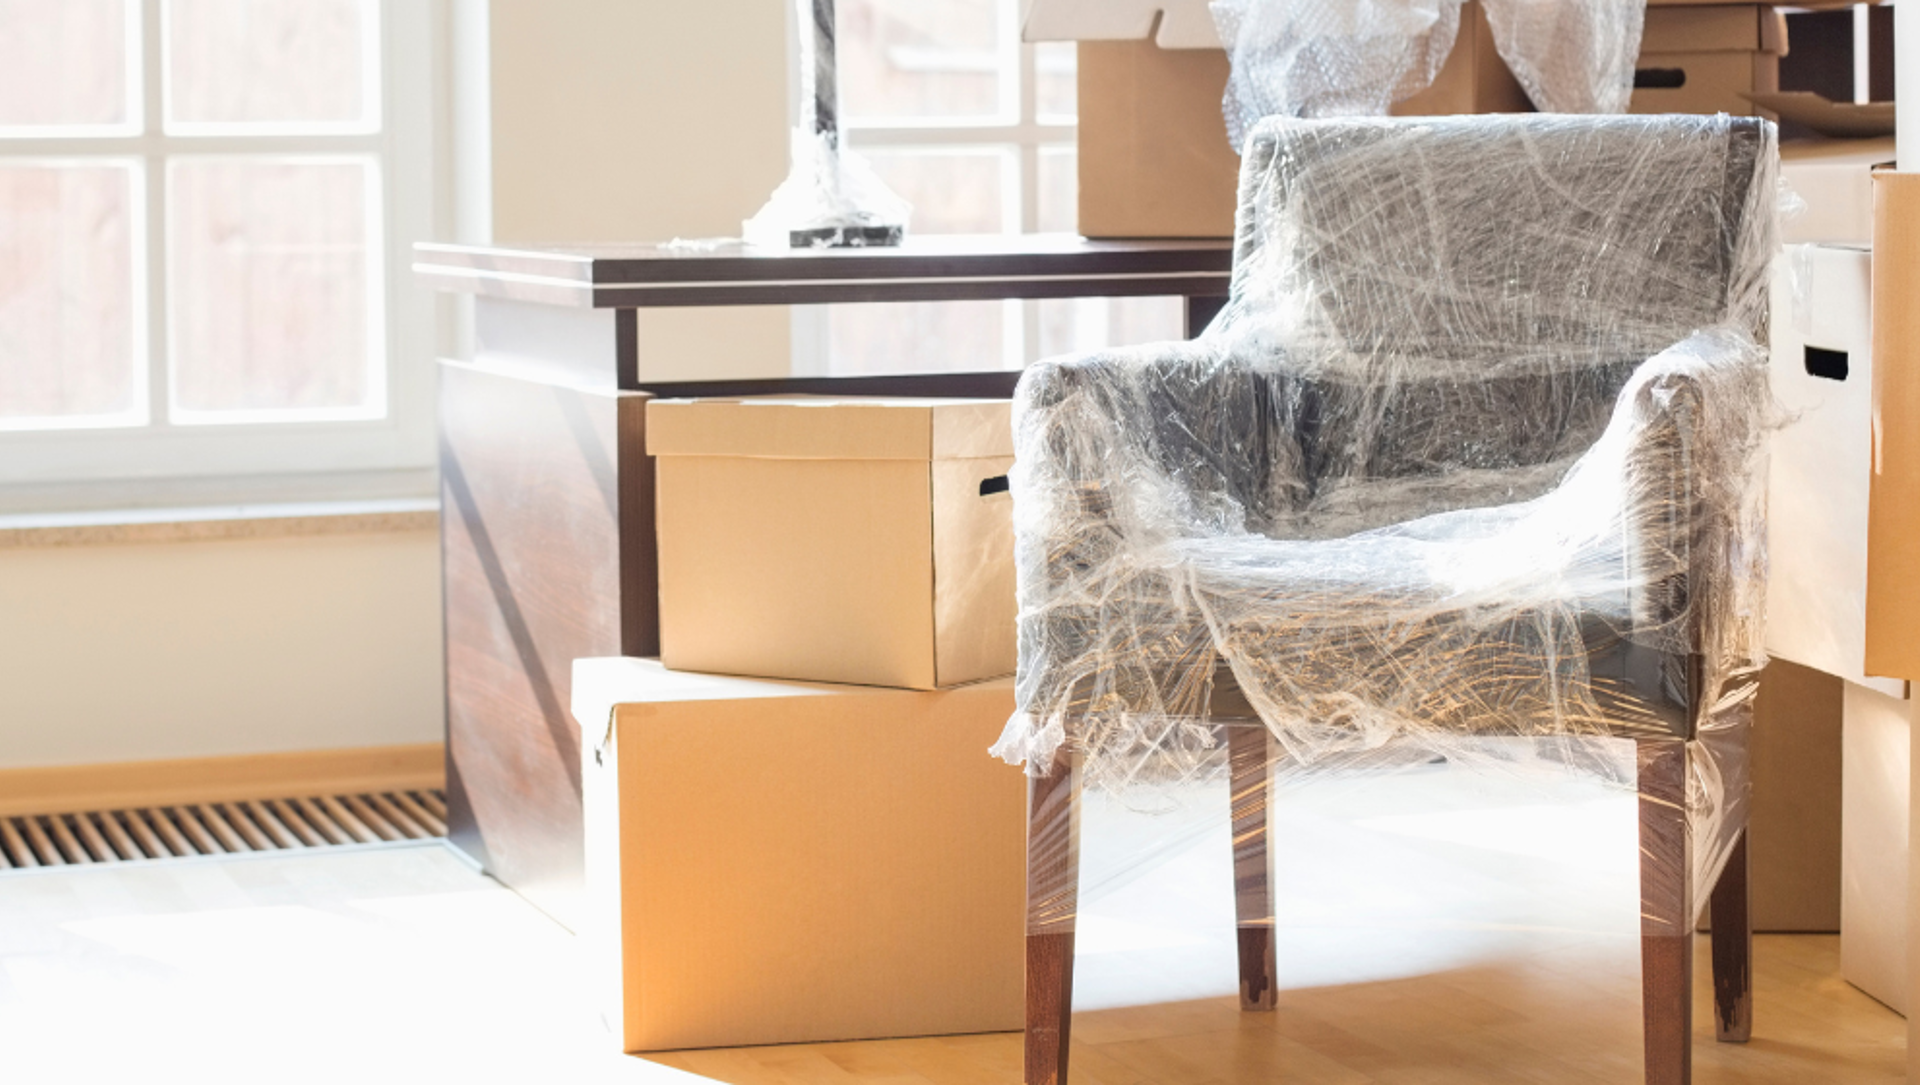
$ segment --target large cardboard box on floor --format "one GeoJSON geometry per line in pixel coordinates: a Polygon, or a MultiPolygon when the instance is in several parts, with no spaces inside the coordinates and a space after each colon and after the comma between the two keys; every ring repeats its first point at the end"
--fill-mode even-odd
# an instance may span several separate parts
{"type": "Polygon", "coordinates": [[[1011,405],[1005,400],[772,398],[659,400],[648,403],[647,442],[656,467],[662,661],[671,669],[932,690],[1010,673],[1015,663],[1015,607],[1011,505],[1004,478],[1012,464],[1011,405]]]}
{"type": "MultiPolygon", "coordinates": [[[[1233,233],[1239,158],[1227,140],[1221,105],[1230,67],[1203,0],[1033,0],[1022,30],[1027,41],[1077,40],[1078,46],[1079,232],[1088,237],[1229,237],[1233,233]]],[[[1466,4],[1456,45],[1432,86],[1393,108],[1397,115],[1530,111],[1531,103],[1494,48],[1490,29],[1478,3],[1466,4]]]]}
{"type": "Polygon", "coordinates": [[[589,913],[583,935],[605,1020],[624,1052],[1018,1030],[1022,1027],[1025,863],[1024,775],[985,752],[1014,708],[1010,680],[934,692],[795,684],[672,672],[647,659],[589,659],[574,664],[573,711],[581,726],[589,913]]]}
{"type": "Polygon", "coordinates": [[[1770,6],[1749,4],[1700,4],[1684,6],[1658,5],[1647,10],[1630,109],[1633,113],[1718,113],[1753,115],[1760,111],[1740,94],[1778,91],[1779,60],[1788,50],[1785,15],[1770,6]]]}

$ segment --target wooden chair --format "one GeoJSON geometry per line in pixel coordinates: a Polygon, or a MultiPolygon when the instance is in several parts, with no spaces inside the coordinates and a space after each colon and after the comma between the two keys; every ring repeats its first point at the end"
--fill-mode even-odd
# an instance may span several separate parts
{"type": "Polygon", "coordinates": [[[1199,340],[1040,363],[1021,381],[1014,483],[1021,600],[1020,708],[996,752],[1030,762],[1026,1085],[1065,1085],[1068,1061],[1081,790],[1208,745],[1227,750],[1242,1009],[1273,1011],[1277,981],[1268,826],[1275,766],[1309,770],[1315,743],[1338,745],[1344,718],[1315,717],[1314,705],[1357,703],[1410,739],[1628,738],[1637,749],[1646,1081],[1659,1085],[1689,1081],[1694,886],[1717,867],[1710,898],[1717,1038],[1741,1043],[1752,1029],[1744,750],[1759,657],[1755,596],[1765,594],[1754,492],[1762,425],[1766,264],[1772,253],[1773,128],[1750,118],[1522,117],[1264,122],[1245,155],[1234,293],[1220,324],[1199,340]],[[1472,624],[1489,603],[1447,604],[1450,569],[1411,574],[1395,567],[1406,538],[1493,540],[1561,513],[1610,526],[1567,559],[1591,576],[1559,598],[1552,579],[1484,629],[1472,624]],[[1473,352],[1547,360],[1476,374],[1473,352]],[[1388,644],[1372,611],[1413,599],[1388,644]],[[1699,793],[1695,760],[1703,759],[1725,790],[1699,793]],[[1341,557],[1339,577],[1311,564],[1326,547],[1341,557]],[[1485,178],[1460,165],[1492,163],[1485,178]],[[1350,569],[1379,569],[1377,585],[1350,569]]]}

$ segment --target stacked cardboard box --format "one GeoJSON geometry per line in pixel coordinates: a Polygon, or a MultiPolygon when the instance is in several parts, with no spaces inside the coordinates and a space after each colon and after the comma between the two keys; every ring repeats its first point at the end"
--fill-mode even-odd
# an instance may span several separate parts
{"type": "Polygon", "coordinates": [[[581,727],[590,945],[606,1022],[626,1051],[1013,1030],[1022,1027],[1025,777],[985,753],[1013,711],[1014,615],[1011,508],[1005,477],[1013,459],[1008,401],[774,398],[651,401],[645,436],[655,467],[662,660],[592,659],[575,663],[573,712],[581,727]]]}
{"type": "MultiPolygon", "coordinates": [[[[1123,0],[1095,6],[1070,0],[1037,0],[1030,6],[1024,31],[1028,40],[1077,40],[1079,44],[1079,231],[1088,237],[1228,237],[1234,228],[1238,158],[1227,142],[1220,107],[1230,68],[1200,0],[1123,0]]],[[[1784,18],[1771,6],[1702,0],[1681,4],[1650,0],[1631,110],[1638,112],[1756,113],[1741,93],[1777,90],[1779,58],[1788,50],[1784,18]]],[[[1393,107],[1399,116],[1532,111],[1532,104],[1495,49],[1491,27],[1478,2],[1465,4],[1457,44],[1431,87],[1393,107]]]]}

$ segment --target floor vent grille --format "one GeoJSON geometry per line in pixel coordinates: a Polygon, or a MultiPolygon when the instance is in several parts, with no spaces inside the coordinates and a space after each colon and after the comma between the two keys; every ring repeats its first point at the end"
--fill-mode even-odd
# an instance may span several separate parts
{"type": "Polygon", "coordinates": [[[446,836],[444,793],[422,790],[304,798],[221,802],[93,812],[0,817],[0,870],[345,846],[446,836]]]}

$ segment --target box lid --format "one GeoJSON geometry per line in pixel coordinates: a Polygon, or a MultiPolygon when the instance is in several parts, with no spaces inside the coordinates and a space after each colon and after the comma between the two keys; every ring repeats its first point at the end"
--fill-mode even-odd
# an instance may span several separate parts
{"type": "Polygon", "coordinates": [[[656,456],[717,456],[794,459],[866,460],[938,460],[1012,456],[1011,405],[1009,400],[876,397],[748,397],[651,401],[647,406],[647,453],[656,456]]]}
{"type": "Polygon", "coordinates": [[[1095,40],[1141,40],[1151,36],[1159,47],[1170,49],[1218,49],[1222,46],[1206,0],[1023,0],[1022,40],[1029,42],[1095,40]]]}

